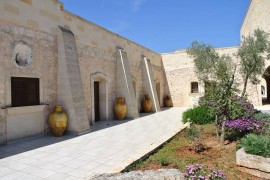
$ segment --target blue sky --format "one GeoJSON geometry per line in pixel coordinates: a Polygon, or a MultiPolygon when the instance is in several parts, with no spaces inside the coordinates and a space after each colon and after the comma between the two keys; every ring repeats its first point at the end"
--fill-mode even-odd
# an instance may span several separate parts
{"type": "Polygon", "coordinates": [[[249,5],[250,0],[61,0],[65,5],[65,9],[86,19],[116,33],[121,35],[158,53],[171,52],[180,49],[184,49],[190,46],[191,42],[195,40],[211,44],[215,47],[220,47],[235,46],[239,45],[240,33],[241,26],[249,5]]]}

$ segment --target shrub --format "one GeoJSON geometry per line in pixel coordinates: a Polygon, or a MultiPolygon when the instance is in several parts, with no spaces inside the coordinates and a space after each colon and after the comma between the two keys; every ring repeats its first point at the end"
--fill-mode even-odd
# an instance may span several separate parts
{"type": "Polygon", "coordinates": [[[260,112],[259,112],[255,114],[254,115],[253,117],[257,119],[261,119],[270,121],[270,115],[266,113],[260,112]]]}
{"type": "Polygon", "coordinates": [[[270,136],[262,135],[250,134],[243,138],[240,143],[240,147],[244,147],[246,153],[255,155],[262,156],[268,158],[270,158],[270,136]]]}
{"type": "Polygon", "coordinates": [[[212,116],[211,115],[209,109],[201,106],[196,106],[198,107],[194,107],[190,109],[189,109],[183,113],[182,120],[185,124],[190,118],[190,122],[197,124],[207,124],[213,122],[215,118],[212,116]]]}
{"type": "Polygon", "coordinates": [[[224,100],[217,97],[211,97],[215,95],[212,95],[210,98],[209,95],[206,95],[201,98],[200,99],[199,103],[200,105],[209,109],[212,116],[216,116],[221,117],[219,116],[224,116],[228,119],[233,120],[239,118],[244,117],[248,118],[253,117],[255,110],[253,105],[248,101],[246,97],[240,97],[236,95],[231,95],[227,101],[227,105],[225,107],[224,104],[224,100]]]}

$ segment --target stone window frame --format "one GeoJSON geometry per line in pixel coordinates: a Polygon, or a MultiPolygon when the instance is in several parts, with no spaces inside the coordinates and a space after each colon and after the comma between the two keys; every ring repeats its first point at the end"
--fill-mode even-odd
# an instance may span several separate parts
{"type": "MultiPolygon", "coordinates": [[[[23,74],[23,73],[21,74],[12,74],[8,76],[6,76],[5,81],[5,87],[6,91],[5,96],[5,106],[8,107],[12,107],[12,102],[11,85],[11,77],[17,77],[34,78],[38,78],[39,80],[39,97],[40,105],[44,104],[44,80],[41,76],[35,75],[23,74]]],[[[21,108],[27,107],[25,106],[21,106],[21,108]]],[[[35,106],[40,106],[38,105],[32,105],[35,106]]]]}
{"type": "Polygon", "coordinates": [[[40,105],[40,100],[39,95],[40,97],[39,82],[39,78],[19,77],[11,77],[11,93],[12,99],[11,97],[12,103],[12,107],[32,106],[39,105],[40,105]],[[25,84],[22,86],[20,86],[21,83],[25,84]],[[30,82],[32,86],[33,85],[31,89],[30,82]],[[31,100],[28,98],[31,97],[31,100]],[[34,90],[33,88],[34,85],[34,90]],[[19,84],[19,88],[18,86],[19,84]]]}
{"type": "Polygon", "coordinates": [[[192,81],[190,84],[190,90],[191,94],[198,94],[199,92],[199,83],[196,81],[192,81]],[[194,91],[193,86],[196,82],[197,87],[197,91],[194,91]]]}

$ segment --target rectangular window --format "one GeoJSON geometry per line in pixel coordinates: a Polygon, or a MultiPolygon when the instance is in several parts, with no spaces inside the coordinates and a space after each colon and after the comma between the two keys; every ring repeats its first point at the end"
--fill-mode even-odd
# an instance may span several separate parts
{"type": "Polygon", "coordinates": [[[28,106],[37,105],[41,104],[40,103],[39,90],[39,78],[33,78],[15,77],[11,77],[11,89],[12,107],[28,106]]]}
{"type": "Polygon", "coordinates": [[[191,93],[198,93],[199,92],[198,89],[198,82],[192,82],[191,85],[191,93]]]}

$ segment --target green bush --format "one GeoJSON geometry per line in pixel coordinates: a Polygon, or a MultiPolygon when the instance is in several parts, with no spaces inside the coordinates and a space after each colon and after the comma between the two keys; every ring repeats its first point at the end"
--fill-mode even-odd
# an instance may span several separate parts
{"type": "Polygon", "coordinates": [[[190,122],[197,124],[207,124],[212,122],[216,119],[212,116],[211,115],[209,109],[206,108],[201,106],[197,106],[187,110],[183,113],[182,120],[184,123],[188,122],[188,119],[190,119],[190,122]]]}
{"type": "Polygon", "coordinates": [[[244,147],[246,153],[255,155],[262,156],[268,158],[270,157],[270,136],[266,135],[262,135],[250,134],[246,136],[246,137],[241,140],[240,144],[240,148],[243,147],[244,147]]]}
{"type": "Polygon", "coordinates": [[[266,113],[261,112],[257,112],[259,113],[254,114],[254,118],[258,119],[269,120],[270,122],[270,115],[266,113]]]}

